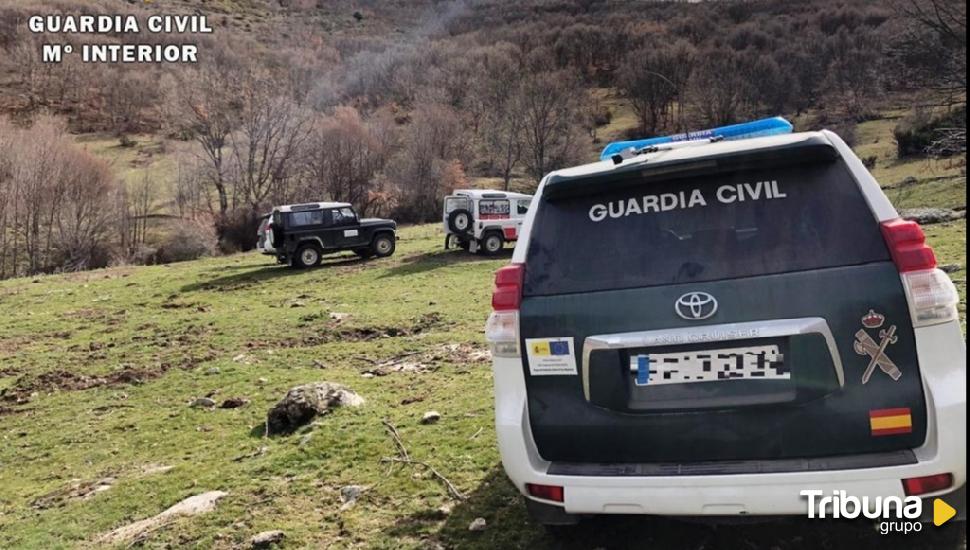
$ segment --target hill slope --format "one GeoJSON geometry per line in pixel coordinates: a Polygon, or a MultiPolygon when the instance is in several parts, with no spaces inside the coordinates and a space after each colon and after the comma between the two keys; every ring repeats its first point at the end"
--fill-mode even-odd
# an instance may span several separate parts
{"type": "MultiPolygon", "coordinates": [[[[9,313],[0,320],[0,386],[5,392],[0,410],[0,547],[55,547],[92,541],[98,534],[158,512],[188,496],[212,489],[230,492],[214,513],[181,520],[148,535],[147,543],[230,547],[265,529],[284,529],[292,545],[390,547],[430,545],[500,547],[550,543],[541,531],[527,524],[522,506],[501,472],[492,427],[490,370],[481,340],[481,325],[487,313],[491,273],[508,259],[484,260],[440,248],[441,236],[436,226],[403,229],[396,257],[362,264],[354,258],[336,257],[320,269],[293,272],[252,253],[159,267],[121,268],[0,283],[0,297],[9,313]],[[288,437],[262,438],[265,411],[294,384],[321,380],[345,383],[368,400],[364,408],[339,411],[288,437]],[[428,462],[470,497],[462,503],[451,500],[443,484],[423,468],[384,464],[380,459],[397,455],[383,419],[396,426],[413,459],[428,462]],[[203,410],[187,406],[203,395],[250,399],[243,408],[203,410]],[[355,507],[342,511],[339,489],[348,484],[368,487],[355,507]],[[421,415],[432,408],[443,413],[437,425],[419,425],[421,415]],[[467,524],[480,515],[489,521],[485,532],[468,532],[467,524]],[[453,504],[450,514],[438,509],[453,504]]],[[[765,527],[735,527],[717,532],[732,545],[798,535],[805,545],[870,537],[870,529],[840,523],[822,530],[796,521],[765,527]]],[[[713,531],[664,522],[647,524],[594,522],[579,543],[620,542],[631,536],[701,545],[713,531]]],[[[965,222],[930,227],[928,233],[943,262],[965,265],[965,222]]]]}

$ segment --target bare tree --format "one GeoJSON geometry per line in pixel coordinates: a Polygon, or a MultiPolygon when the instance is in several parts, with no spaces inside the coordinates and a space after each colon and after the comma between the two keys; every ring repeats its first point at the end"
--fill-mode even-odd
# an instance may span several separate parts
{"type": "Polygon", "coordinates": [[[483,71],[475,85],[475,104],[482,106],[478,127],[483,155],[488,166],[502,177],[504,188],[508,190],[513,172],[521,161],[524,147],[524,137],[525,123],[523,97],[519,92],[522,84],[522,74],[513,56],[513,52],[508,46],[501,48],[494,48],[484,52],[483,71]]]}
{"type": "Polygon", "coordinates": [[[115,187],[109,167],[102,161],[80,151],[72,150],[68,161],[71,166],[72,182],[64,187],[64,198],[61,209],[54,220],[56,226],[57,268],[72,271],[107,265],[112,220],[104,213],[104,208],[115,187]]]}
{"type": "Polygon", "coordinates": [[[529,73],[520,89],[524,128],[525,160],[529,174],[537,181],[550,171],[575,161],[580,153],[581,132],[577,128],[581,110],[583,90],[576,82],[574,76],[566,71],[529,73]]]}
{"type": "Polygon", "coordinates": [[[436,104],[418,106],[402,140],[401,154],[397,155],[387,171],[395,180],[401,191],[399,205],[403,214],[413,220],[430,221],[438,216],[442,199],[450,182],[456,181],[454,161],[460,161],[468,151],[460,115],[448,106],[436,104]]]}
{"type": "Polygon", "coordinates": [[[830,60],[826,83],[834,97],[838,99],[845,113],[850,117],[857,118],[866,113],[870,99],[882,91],[883,72],[881,65],[880,39],[875,32],[860,29],[850,32],[843,27],[838,33],[829,38],[827,45],[830,60]]]}
{"type": "Polygon", "coordinates": [[[155,191],[156,183],[146,171],[138,182],[121,188],[116,195],[118,202],[118,218],[119,248],[127,258],[146,242],[149,219],[154,207],[156,195],[155,191]]]}
{"type": "Polygon", "coordinates": [[[251,75],[243,85],[239,115],[238,130],[229,134],[229,142],[236,173],[240,180],[241,191],[253,212],[257,212],[272,194],[279,197],[287,195],[285,187],[296,169],[295,162],[308,135],[309,117],[266,75],[251,75]]]}
{"type": "Polygon", "coordinates": [[[4,198],[0,201],[0,242],[3,248],[0,274],[5,276],[90,267],[105,262],[110,239],[106,228],[111,219],[103,211],[115,186],[108,167],[101,161],[76,148],[68,136],[64,125],[48,116],[38,118],[29,128],[19,128],[5,122],[1,124],[4,136],[0,141],[0,189],[4,198]]]}
{"type": "Polygon", "coordinates": [[[697,67],[692,76],[690,88],[690,100],[695,110],[701,114],[706,124],[713,125],[720,125],[736,122],[741,115],[745,115],[749,110],[753,95],[751,88],[753,84],[749,79],[748,69],[741,54],[729,49],[712,48],[699,54],[697,67]]]}
{"type": "Polygon", "coordinates": [[[218,201],[218,216],[226,216],[230,207],[230,190],[227,179],[227,167],[226,150],[230,136],[236,126],[242,105],[236,93],[239,88],[238,77],[232,69],[221,66],[207,66],[194,71],[187,72],[180,76],[174,88],[175,92],[169,114],[176,131],[188,136],[200,146],[203,156],[207,161],[209,169],[207,180],[216,190],[218,201]]]}
{"type": "Polygon", "coordinates": [[[337,108],[333,116],[319,120],[313,130],[307,147],[306,160],[308,172],[308,199],[319,199],[325,197],[338,201],[354,203],[365,216],[370,212],[372,204],[378,197],[373,193],[379,185],[378,173],[384,168],[392,138],[386,133],[388,129],[382,117],[372,124],[364,121],[355,109],[348,107],[337,108]]]}
{"type": "Polygon", "coordinates": [[[964,104],[966,100],[967,51],[966,4],[965,0],[892,0],[890,4],[894,10],[899,30],[893,38],[893,55],[901,64],[904,88],[930,88],[950,94],[949,103],[953,105],[964,104]]]}
{"type": "Polygon", "coordinates": [[[629,53],[621,67],[618,85],[629,99],[639,121],[641,133],[646,136],[654,135],[669,123],[671,113],[683,104],[683,95],[692,70],[694,54],[689,44],[682,42],[672,46],[647,46],[629,53]]]}

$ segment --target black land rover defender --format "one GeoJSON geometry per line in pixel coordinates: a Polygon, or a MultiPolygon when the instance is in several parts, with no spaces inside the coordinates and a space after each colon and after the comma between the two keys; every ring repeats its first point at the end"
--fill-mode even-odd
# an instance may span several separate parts
{"type": "Polygon", "coordinates": [[[396,222],[384,219],[359,219],[351,205],[347,203],[320,202],[290,205],[275,207],[259,226],[257,247],[262,253],[275,256],[279,262],[300,268],[315,266],[321,263],[322,255],[351,250],[362,258],[391,256],[394,252],[396,241],[396,222]]]}

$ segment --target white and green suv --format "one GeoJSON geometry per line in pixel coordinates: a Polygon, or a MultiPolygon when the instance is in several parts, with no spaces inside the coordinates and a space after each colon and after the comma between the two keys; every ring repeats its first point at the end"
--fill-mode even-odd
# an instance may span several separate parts
{"type": "Polygon", "coordinates": [[[569,523],[586,514],[654,514],[678,516],[806,515],[806,489],[872,498],[941,497],[964,513],[966,472],[966,359],[954,285],[939,268],[918,224],[903,220],[858,158],[836,134],[824,131],[729,141],[667,144],[548,174],[540,184],[509,265],[498,271],[486,333],[493,355],[497,439],[505,471],[543,524],[569,523]]]}

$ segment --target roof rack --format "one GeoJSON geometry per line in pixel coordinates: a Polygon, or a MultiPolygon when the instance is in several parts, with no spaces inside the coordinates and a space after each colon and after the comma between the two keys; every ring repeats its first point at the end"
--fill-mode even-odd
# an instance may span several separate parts
{"type": "Polygon", "coordinates": [[[671,144],[681,142],[711,142],[725,140],[737,140],[791,133],[794,125],[782,117],[773,117],[754,121],[681,134],[638,140],[612,142],[605,147],[600,156],[600,160],[606,160],[621,155],[621,160],[637,154],[657,151],[656,147],[665,144],[671,144]]]}

